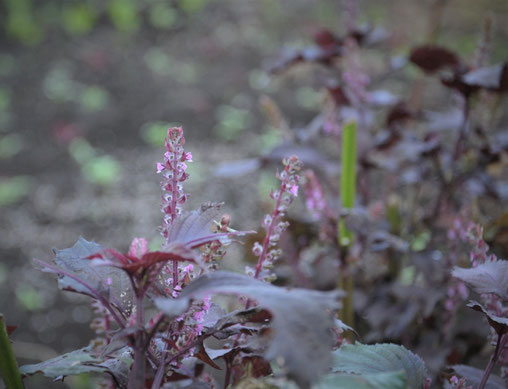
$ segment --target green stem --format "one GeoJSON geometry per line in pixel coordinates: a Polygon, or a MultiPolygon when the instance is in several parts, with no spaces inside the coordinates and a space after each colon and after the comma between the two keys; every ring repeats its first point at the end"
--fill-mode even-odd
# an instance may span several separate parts
{"type": "Polygon", "coordinates": [[[24,387],[18,367],[8,336],[3,314],[0,314],[0,372],[7,389],[23,389],[24,387]]]}
{"type": "MultiPolygon", "coordinates": [[[[354,207],[355,203],[356,191],[357,150],[356,135],[357,126],[355,122],[350,122],[343,127],[342,137],[341,174],[341,197],[342,209],[346,212],[354,207]]],[[[343,302],[343,306],[339,313],[340,318],[347,326],[354,327],[353,291],[354,287],[352,274],[347,262],[348,250],[353,240],[353,233],[346,227],[344,217],[339,219],[337,240],[342,252],[341,256],[342,264],[338,285],[342,289],[346,292],[346,296],[343,302]]]]}
{"type": "MultiPolygon", "coordinates": [[[[341,195],[342,207],[344,211],[349,210],[354,207],[356,192],[356,165],[357,159],[356,130],[357,129],[356,122],[350,122],[344,126],[342,134],[342,150],[341,161],[342,165],[341,174],[341,195]]],[[[345,247],[350,246],[353,238],[352,232],[346,228],[345,223],[342,217],[339,222],[339,245],[345,247]]]]}

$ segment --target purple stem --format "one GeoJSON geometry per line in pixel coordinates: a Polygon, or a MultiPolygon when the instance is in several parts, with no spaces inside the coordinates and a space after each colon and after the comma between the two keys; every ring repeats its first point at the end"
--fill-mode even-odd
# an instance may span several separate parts
{"type": "Polygon", "coordinates": [[[463,145],[465,138],[467,130],[469,115],[470,107],[469,96],[464,96],[463,116],[461,124],[459,128],[459,132],[455,146],[453,157],[453,161],[457,161],[460,156],[462,155],[463,151],[463,145]]]}
{"type": "Polygon", "coordinates": [[[497,341],[495,350],[485,370],[480,383],[476,389],[484,389],[490,375],[500,354],[504,348],[508,340],[508,336],[506,335],[498,335],[498,339],[497,341]]]}
{"type": "Polygon", "coordinates": [[[193,341],[179,350],[177,353],[169,358],[163,357],[155,376],[151,389],[160,389],[162,382],[165,372],[165,367],[180,356],[188,351],[194,347],[198,346],[200,344],[207,338],[222,330],[228,326],[224,326],[219,328],[216,328],[206,333],[201,335],[193,341]]]}
{"type": "Polygon", "coordinates": [[[128,385],[128,389],[140,389],[144,388],[146,368],[146,359],[145,348],[146,344],[145,340],[144,319],[144,292],[141,290],[136,296],[136,325],[137,329],[134,347],[134,363],[132,368],[128,385]]]}

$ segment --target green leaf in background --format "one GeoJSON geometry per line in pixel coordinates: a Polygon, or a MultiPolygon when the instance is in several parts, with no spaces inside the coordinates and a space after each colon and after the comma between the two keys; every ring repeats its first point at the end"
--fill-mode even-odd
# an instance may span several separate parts
{"type": "Polygon", "coordinates": [[[7,11],[7,16],[5,26],[7,34],[17,39],[22,43],[28,45],[34,45],[40,42],[44,36],[44,32],[40,26],[34,15],[33,5],[31,0],[5,0],[5,7],[7,11]]]}
{"type": "Polygon", "coordinates": [[[43,87],[45,95],[50,99],[58,103],[71,101],[76,98],[80,84],[73,80],[69,64],[67,63],[61,63],[52,67],[48,72],[44,78],[43,87]]]}
{"type": "Polygon", "coordinates": [[[333,353],[334,361],[332,371],[342,374],[353,374],[364,378],[367,383],[371,384],[379,382],[372,387],[379,388],[393,389],[401,387],[405,389],[422,388],[426,379],[426,369],[424,363],[420,357],[408,350],[402,346],[394,344],[388,344],[364,345],[356,342],[354,345],[348,344],[341,347],[333,353]],[[381,386],[392,382],[401,384],[400,375],[402,371],[407,386],[381,386]]]}
{"type": "Polygon", "coordinates": [[[170,4],[160,2],[152,5],[149,10],[149,18],[150,22],[155,28],[164,29],[169,29],[174,26],[177,21],[178,17],[177,13],[174,8],[170,4]]]}
{"type": "Polygon", "coordinates": [[[170,123],[159,121],[157,122],[149,122],[144,124],[141,129],[141,137],[146,143],[151,145],[155,147],[161,147],[164,145],[164,141],[167,135],[168,128],[174,126],[170,123]]]}
{"type": "Polygon", "coordinates": [[[19,175],[21,176],[17,176],[1,179],[0,180],[0,207],[3,206],[10,205],[16,202],[26,195],[27,195],[30,189],[31,183],[31,178],[28,176],[19,175]]]}
{"type": "Polygon", "coordinates": [[[109,101],[109,95],[107,91],[103,88],[99,86],[88,86],[81,92],[79,100],[80,104],[85,112],[93,112],[98,111],[106,107],[109,101]]]}
{"type": "Polygon", "coordinates": [[[11,98],[11,93],[9,89],[4,87],[0,87],[0,110],[4,111],[9,109],[10,108],[11,98]]]}
{"type": "Polygon", "coordinates": [[[266,126],[262,134],[255,139],[256,143],[256,149],[261,155],[265,150],[269,150],[282,143],[283,137],[280,129],[275,128],[271,126],[266,126]]]}
{"type": "Polygon", "coordinates": [[[94,26],[96,18],[96,14],[93,8],[91,8],[87,3],[77,3],[64,6],[62,13],[62,20],[64,29],[71,35],[83,35],[89,32],[94,26]]]}
{"type": "Polygon", "coordinates": [[[20,152],[23,148],[23,143],[22,139],[20,135],[15,133],[11,133],[4,136],[0,136],[0,159],[7,159],[12,157],[20,152]]]}
{"type": "Polygon", "coordinates": [[[95,149],[93,147],[86,139],[78,137],[71,142],[69,146],[69,152],[74,160],[79,164],[83,164],[95,157],[96,153],[95,149]]]}
{"type": "Polygon", "coordinates": [[[249,111],[229,105],[221,105],[216,112],[216,116],[219,122],[214,129],[219,139],[226,141],[232,141],[238,138],[247,127],[251,121],[252,117],[249,111]]]}
{"type": "Polygon", "coordinates": [[[185,12],[189,14],[198,12],[200,11],[208,4],[209,0],[178,0],[178,6],[185,12]]]}
{"type": "Polygon", "coordinates": [[[24,308],[29,311],[37,310],[43,307],[44,303],[42,298],[38,291],[32,287],[28,285],[19,285],[15,290],[17,300],[20,304],[24,308]]]}
{"type": "Polygon", "coordinates": [[[275,190],[279,185],[279,183],[272,173],[261,171],[259,178],[258,185],[258,194],[260,199],[264,200],[268,198],[269,200],[269,194],[271,190],[275,190]]]}
{"type": "Polygon", "coordinates": [[[297,104],[301,107],[309,110],[313,110],[318,108],[321,101],[322,97],[321,93],[309,87],[299,87],[296,92],[296,98],[297,104]]]}
{"type": "Polygon", "coordinates": [[[122,32],[133,32],[137,30],[140,24],[140,21],[138,15],[138,5],[136,0],[110,0],[108,6],[108,12],[111,20],[116,29],[122,32]]]}
{"type": "Polygon", "coordinates": [[[7,266],[1,263],[0,264],[0,284],[4,282],[7,278],[8,273],[7,266]]]}
{"type": "Polygon", "coordinates": [[[348,374],[331,374],[324,377],[314,389],[394,389],[408,389],[405,375],[403,371],[393,372],[360,375],[348,374]]]}
{"type": "Polygon", "coordinates": [[[112,157],[107,155],[95,158],[88,161],[82,166],[82,170],[84,175],[87,180],[93,183],[106,186],[112,184],[117,181],[121,173],[121,168],[119,163],[112,157]]]}
{"type": "Polygon", "coordinates": [[[172,61],[169,55],[162,50],[154,47],[149,49],[144,56],[144,61],[153,73],[161,75],[168,75],[171,73],[172,61]]]}
{"type": "Polygon", "coordinates": [[[414,237],[413,241],[411,243],[411,249],[414,251],[423,251],[427,246],[431,239],[432,235],[430,231],[426,230],[421,232],[421,233],[414,237]]]}

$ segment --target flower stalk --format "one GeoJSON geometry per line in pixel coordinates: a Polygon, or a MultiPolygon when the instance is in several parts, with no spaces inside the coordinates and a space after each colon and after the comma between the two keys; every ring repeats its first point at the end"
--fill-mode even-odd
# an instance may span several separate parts
{"type": "MultiPolygon", "coordinates": [[[[183,182],[190,176],[186,172],[187,166],[186,162],[192,162],[192,154],[184,151],[185,139],[183,135],[183,129],[180,127],[174,127],[168,129],[165,145],[166,150],[163,162],[157,164],[157,172],[163,174],[163,179],[161,182],[161,187],[164,193],[162,197],[161,211],[164,213],[163,223],[161,229],[161,233],[167,242],[169,232],[169,228],[178,215],[182,213],[182,205],[187,201],[187,196],[183,190],[183,182]]],[[[179,271],[179,267],[177,262],[173,262],[172,269],[172,284],[174,289],[178,285],[179,271]]]]}
{"type": "MultiPolygon", "coordinates": [[[[270,192],[270,197],[275,200],[275,205],[271,214],[266,214],[263,223],[266,233],[262,246],[258,241],[253,245],[253,252],[258,258],[257,264],[253,273],[253,277],[258,279],[262,273],[262,269],[271,269],[275,260],[279,258],[281,254],[280,250],[275,248],[280,238],[280,236],[288,227],[290,223],[280,220],[284,215],[298,193],[298,183],[300,178],[297,173],[301,170],[302,164],[298,157],[294,156],[283,160],[284,170],[277,173],[277,177],[281,182],[279,189],[275,192],[270,192]]],[[[267,275],[266,280],[271,282],[273,275],[267,275]]]]}

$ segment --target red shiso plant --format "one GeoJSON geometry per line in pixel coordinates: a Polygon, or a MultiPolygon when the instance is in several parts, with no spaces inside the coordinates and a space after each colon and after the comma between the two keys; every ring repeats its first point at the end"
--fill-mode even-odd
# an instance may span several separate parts
{"type": "MultiPolygon", "coordinates": [[[[51,263],[35,259],[35,263],[42,271],[57,274],[59,289],[89,296],[95,316],[91,324],[97,335],[87,346],[39,364],[22,366],[20,373],[24,376],[40,373],[58,380],[74,374],[103,373],[100,384],[104,388],[230,388],[234,387],[287,388],[430,388],[431,382],[423,360],[402,346],[386,343],[371,345],[352,343],[342,332],[352,330],[336,318],[343,292],[336,290],[325,292],[306,289],[280,287],[272,284],[276,277],[271,271],[283,253],[278,241],[290,224],[285,219],[288,208],[298,195],[302,162],[295,156],[284,158],[282,170],[276,174],[281,186],[270,194],[275,208],[263,217],[264,239],[253,244],[252,251],[257,258],[256,268],[246,268],[246,275],[222,270],[220,261],[231,243],[252,231],[236,231],[230,227],[230,217],[222,213],[221,204],[205,203],[197,210],[187,211],[183,208],[187,198],[182,185],[188,177],[186,167],[193,157],[184,151],[185,139],[181,128],[170,128],[166,135],[164,161],[157,165],[157,172],[162,174],[162,234],[165,240],[160,250],[150,251],[144,238],[134,237],[126,254],[80,238],[72,248],[57,250],[51,263]]],[[[506,322],[506,263],[488,252],[488,246],[482,238],[482,228],[471,224],[466,227],[456,222],[448,237],[471,246],[471,269],[454,268],[452,275],[480,294],[483,304],[473,301],[467,306],[484,314],[492,328],[491,341],[497,346],[485,371],[461,365],[453,366],[457,374],[450,377],[452,388],[469,388],[472,376],[478,377],[478,388],[484,388],[496,363],[505,364],[508,326],[506,322]]],[[[304,184],[309,209],[318,218],[329,217],[332,212],[323,199],[322,188],[309,185],[318,181],[307,171],[304,184]]],[[[447,309],[452,312],[466,296],[462,282],[450,285],[447,309]]]]}

